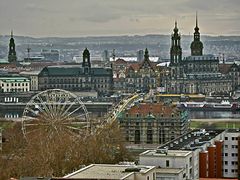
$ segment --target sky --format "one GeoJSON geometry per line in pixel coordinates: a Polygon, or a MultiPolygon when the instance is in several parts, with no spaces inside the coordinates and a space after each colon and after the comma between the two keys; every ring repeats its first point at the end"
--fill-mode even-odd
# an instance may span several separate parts
{"type": "Polygon", "coordinates": [[[12,28],[15,35],[39,37],[70,37],[89,36],[134,35],[157,34],[171,34],[174,25],[174,21],[177,20],[181,34],[192,34],[195,23],[195,18],[196,10],[198,13],[198,20],[201,33],[209,35],[240,35],[240,0],[0,0],[0,35],[9,35],[12,28]]]}

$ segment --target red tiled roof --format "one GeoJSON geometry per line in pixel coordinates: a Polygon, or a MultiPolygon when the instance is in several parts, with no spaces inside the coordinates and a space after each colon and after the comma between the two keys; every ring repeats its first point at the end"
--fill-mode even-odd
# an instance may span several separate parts
{"type": "Polygon", "coordinates": [[[114,63],[119,64],[126,64],[128,62],[123,59],[119,58],[118,58],[114,63]]]}
{"type": "Polygon", "coordinates": [[[166,117],[171,117],[172,115],[172,113],[174,113],[178,112],[178,108],[171,106],[165,105],[162,103],[141,103],[138,105],[136,105],[131,108],[132,109],[127,110],[127,113],[131,115],[139,114],[144,116],[149,114],[150,113],[154,115],[157,115],[162,114],[166,117]]]}
{"type": "Polygon", "coordinates": [[[128,67],[131,68],[136,71],[138,71],[140,67],[140,64],[132,64],[128,67]]]}

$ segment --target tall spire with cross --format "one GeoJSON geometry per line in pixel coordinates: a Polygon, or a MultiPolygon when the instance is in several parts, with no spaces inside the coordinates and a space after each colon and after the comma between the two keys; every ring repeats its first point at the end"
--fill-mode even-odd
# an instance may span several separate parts
{"type": "Polygon", "coordinates": [[[200,40],[200,34],[198,24],[198,15],[196,11],[196,25],[194,29],[195,33],[194,31],[194,39],[192,43],[191,44],[191,55],[194,56],[201,56],[203,53],[203,44],[200,40]]]}

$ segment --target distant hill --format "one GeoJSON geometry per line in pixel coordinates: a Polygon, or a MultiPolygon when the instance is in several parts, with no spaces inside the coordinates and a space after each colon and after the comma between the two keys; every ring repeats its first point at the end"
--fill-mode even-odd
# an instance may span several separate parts
{"type": "MultiPolygon", "coordinates": [[[[114,49],[116,49],[116,55],[119,56],[127,55],[131,56],[135,56],[137,50],[142,49],[148,48],[150,52],[150,55],[159,56],[163,58],[169,58],[170,39],[170,35],[159,35],[151,34],[142,36],[138,35],[130,36],[112,36],[90,37],[83,37],[69,38],[55,37],[37,38],[21,36],[15,36],[16,48],[19,59],[26,57],[26,50],[28,46],[31,48],[31,52],[33,53],[41,51],[41,49],[59,49],[61,53],[61,59],[66,60],[71,60],[74,55],[78,55],[85,47],[89,48],[92,56],[100,56],[103,50],[107,49],[110,53],[114,49]]],[[[240,55],[240,36],[214,36],[202,35],[201,38],[204,44],[204,54],[212,54],[219,55],[219,53],[224,53],[226,57],[234,57],[239,59],[240,55]]],[[[193,35],[182,35],[182,40],[183,56],[186,56],[190,54],[190,44],[193,38],[193,35]]],[[[9,39],[9,36],[0,36],[0,58],[7,55],[7,51],[9,39]]]]}

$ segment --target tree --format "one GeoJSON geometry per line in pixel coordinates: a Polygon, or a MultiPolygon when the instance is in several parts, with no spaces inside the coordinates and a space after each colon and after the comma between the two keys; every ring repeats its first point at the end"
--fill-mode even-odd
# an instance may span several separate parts
{"type": "Polygon", "coordinates": [[[88,165],[92,163],[117,163],[120,161],[128,160],[129,156],[123,142],[124,142],[123,137],[116,121],[97,129],[95,133],[90,133],[86,132],[85,136],[81,135],[72,136],[64,131],[54,134],[49,134],[45,131],[34,132],[27,140],[23,138],[20,125],[19,123],[16,124],[6,132],[6,137],[8,142],[4,144],[2,155],[0,161],[0,179],[6,179],[11,177],[30,176],[51,176],[60,177],[73,171],[80,168],[83,165],[88,165]]]}

